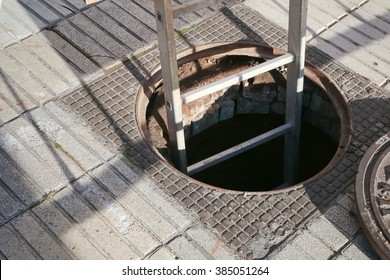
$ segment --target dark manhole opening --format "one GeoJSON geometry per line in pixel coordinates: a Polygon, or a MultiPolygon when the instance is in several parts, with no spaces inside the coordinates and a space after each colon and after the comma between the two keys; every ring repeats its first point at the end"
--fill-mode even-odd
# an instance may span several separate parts
{"type": "MultiPolygon", "coordinates": [[[[250,150],[193,175],[192,177],[202,182],[225,189],[248,191],[264,191],[273,189],[283,184],[284,136],[278,138],[250,150]]],[[[192,164],[243,142],[284,124],[284,116],[275,114],[238,114],[232,118],[218,123],[189,139],[187,146],[188,163],[192,164]]],[[[338,145],[324,132],[314,126],[304,122],[302,129],[299,171],[297,182],[302,182],[320,172],[331,160],[337,150],[338,145]]]]}
{"type": "MultiPolygon", "coordinates": [[[[286,69],[282,67],[190,103],[183,106],[184,126],[188,165],[192,164],[279,126],[284,123],[286,92],[286,69]]],[[[303,99],[303,116],[299,171],[297,183],[315,180],[331,170],[344,154],[349,142],[350,120],[348,108],[343,97],[333,84],[315,67],[308,65],[305,69],[305,85],[303,99]]],[[[258,192],[278,189],[283,183],[284,136],[282,136],[193,175],[193,178],[207,185],[229,190],[258,192]]],[[[181,92],[184,93],[260,63],[282,52],[271,48],[257,45],[237,44],[203,46],[200,51],[192,53],[183,53],[179,63],[179,73],[181,92]]],[[[171,163],[167,127],[161,74],[158,68],[140,90],[137,101],[137,121],[146,140],[159,156],[171,163]]]]}

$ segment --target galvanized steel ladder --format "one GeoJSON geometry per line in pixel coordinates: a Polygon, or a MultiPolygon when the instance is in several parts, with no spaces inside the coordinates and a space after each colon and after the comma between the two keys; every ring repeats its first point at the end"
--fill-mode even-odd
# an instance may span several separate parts
{"type": "Polygon", "coordinates": [[[179,5],[173,5],[171,0],[155,0],[155,6],[157,22],[158,39],[164,89],[165,103],[166,107],[170,146],[173,162],[178,169],[185,173],[191,175],[280,136],[285,134],[284,177],[284,183],[291,186],[297,178],[299,154],[304,73],[305,49],[305,40],[308,0],[290,0],[289,7],[288,50],[286,54],[276,57],[258,65],[182,95],[180,94],[175,37],[173,18],[181,14],[188,13],[216,4],[222,0],[202,1],[192,1],[179,5]],[[287,64],[286,113],[286,123],[283,125],[192,165],[187,167],[186,150],[182,109],[182,105],[249,79],[287,64]]]}

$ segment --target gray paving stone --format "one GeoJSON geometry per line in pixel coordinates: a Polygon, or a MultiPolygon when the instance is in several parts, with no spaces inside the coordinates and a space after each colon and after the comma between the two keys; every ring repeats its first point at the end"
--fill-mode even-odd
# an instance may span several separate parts
{"type": "Polygon", "coordinates": [[[100,251],[104,253],[105,257],[111,259],[138,259],[138,257],[132,249],[116,234],[114,230],[98,217],[95,211],[93,211],[73,192],[67,188],[57,194],[54,198],[65,211],[73,218],[84,235],[88,236],[89,240],[98,246],[100,251]]]}
{"type": "Polygon", "coordinates": [[[310,232],[329,246],[335,251],[337,251],[344,246],[348,242],[348,238],[334,225],[326,218],[324,216],[320,216],[313,221],[308,227],[308,229],[310,232]]]}
{"type": "MultiPolygon", "coordinates": [[[[80,29],[81,29],[86,33],[100,45],[105,48],[105,50],[109,51],[116,59],[120,60],[124,59],[127,54],[128,54],[129,50],[127,49],[111,37],[111,34],[106,31],[101,29],[92,21],[86,17],[82,14],[78,14],[74,16],[69,20],[74,24],[80,29]]],[[[100,22],[100,17],[96,19],[100,22]]]]}
{"type": "Polygon", "coordinates": [[[106,165],[104,165],[92,171],[92,175],[97,179],[109,190],[113,193],[115,197],[120,198],[123,203],[132,214],[136,218],[151,231],[153,232],[163,241],[171,238],[177,234],[176,228],[167,221],[165,217],[161,214],[161,210],[158,205],[149,204],[145,199],[136,193],[131,185],[124,181],[106,165]]]}
{"type": "Polygon", "coordinates": [[[74,11],[73,7],[67,3],[62,0],[52,0],[48,1],[44,1],[48,4],[46,5],[50,5],[53,9],[54,10],[58,12],[64,17],[68,16],[74,13],[72,10],[74,11]]]}
{"type": "Polygon", "coordinates": [[[134,180],[137,176],[136,172],[132,171],[135,167],[128,163],[125,158],[116,157],[109,162],[123,175],[131,182],[134,188],[138,190],[141,195],[152,204],[156,205],[161,213],[165,214],[174,225],[181,230],[185,229],[189,226],[194,222],[194,218],[192,217],[181,208],[181,206],[177,205],[175,200],[170,197],[166,194],[159,188],[152,181],[145,177],[134,180]]]}
{"type": "Polygon", "coordinates": [[[36,184],[40,189],[42,191],[47,193],[58,188],[61,184],[54,173],[46,168],[48,167],[36,157],[17,139],[12,135],[2,126],[0,129],[0,148],[10,157],[17,167],[18,170],[22,171],[30,177],[36,184]]]}
{"type": "Polygon", "coordinates": [[[14,166],[0,153],[0,169],[7,172],[0,172],[0,177],[3,181],[15,194],[25,205],[30,205],[34,203],[40,199],[43,195],[43,191],[36,187],[34,183],[30,181],[14,166]]]}
{"type": "Polygon", "coordinates": [[[0,124],[7,122],[15,118],[19,115],[14,109],[7,104],[4,100],[0,99],[0,124]]]}
{"type": "Polygon", "coordinates": [[[156,20],[154,14],[154,10],[147,10],[143,8],[135,3],[137,1],[117,0],[113,0],[114,4],[115,3],[123,9],[127,11],[127,12],[137,16],[138,20],[139,20],[151,29],[156,31],[156,20]]]}
{"type": "MultiPolygon", "coordinates": [[[[69,87],[74,87],[80,84],[83,73],[75,68],[72,64],[66,61],[66,59],[44,40],[42,40],[41,36],[33,35],[26,39],[22,42],[29,50],[33,52],[48,65],[49,65],[51,69],[55,69],[57,76],[62,76],[65,81],[71,86],[69,87]]],[[[57,95],[61,92],[55,92],[57,95]]]]}
{"type": "Polygon", "coordinates": [[[169,250],[164,246],[165,247],[163,247],[159,249],[154,253],[152,255],[147,258],[150,260],[175,260],[176,258],[176,256],[169,250]]]}
{"type": "Polygon", "coordinates": [[[369,260],[379,258],[369,249],[367,249],[367,244],[366,246],[367,241],[365,237],[360,233],[353,241],[352,243],[345,248],[342,252],[342,256],[348,259],[353,260],[369,260]]]}
{"type": "Polygon", "coordinates": [[[28,36],[32,33],[22,25],[21,25],[19,21],[18,21],[10,15],[4,10],[0,8],[0,24],[3,30],[12,35],[17,40],[19,40],[28,36]]]}
{"type": "Polygon", "coordinates": [[[70,3],[78,9],[80,10],[85,8],[87,5],[85,0],[68,0],[66,1],[70,3]]]}
{"type": "Polygon", "coordinates": [[[281,27],[286,30],[288,29],[288,2],[281,3],[274,1],[267,1],[261,0],[263,1],[251,0],[244,0],[244,4],[250,8],[260,13],[268,19],[277,24],[281,27]],[[268,11],[266,13],[262,12],[264,11],[268,11]]]}
{"type": "Polygon", "coordinates": [[[25,209],[26,208],[14,195],[9,192],[6,186],[1,183],[1,180],[0,182],[0,202],[1,200],[0,207],[0,214],[4,219],[8,219],[15,215],[17,213],[25,209]]]}
{"type": "Polygon", "coordinates": [[[6,258],[10,260],[29,260],[42,259],[36,252],[32,253],[32,249],[18,236],[14,233],[10,226],[11,225],[4,225],[0,227],[0,249],[6,258]]]}
{"type": "Polygon", "coordinates": [[[95,23],[102,27],[105,31],[111,34],[118,40],[124,44],[129,50],[134,51],[142,47],[143,45],[139,38],[137,38],[124,28],[119,25],[118,22],[113,19],[107,15],[99,9],[95,7],[93,7],[85,11],[85,15],[91,19],[95,21],[95,23]]]}
{"type": "Polygon", "coordinates": [[[310,42],[310,45],[315,47],[328,54],[335,59],[349,68],[358,70],[358,73],[362,75],[371,79],[375,83],[379,85],[385,81],[386,77],[382,74],[375,71],[375,69],[371,68],[347,53],[342,51],[334,46],[328,41],[323,40],[320,36],[310,42]]]}
{"type": "Polygon", "coordinates": [[[27,212],[20,216],[15,219],[13,219],[11,223],[15,228],[29,243],[39,254],[43,259],[50,260],[64,260],[71,259],[71,257],[49,234],[46,229],[41,226],[31,215],[30,212],[27,212]]]}
{"type": "Polygon", "coordinates": [[[27,95],[24,91],[19,88],[11,78],[0,72],[0,91],[2,95],[1,99],[2,99],[14,109],[18,112],[23,112],[31,109],[37,106],[37,102],[33,100],[33,98],[27,95]]]}
{"type": "Polygon", "coordinates": [[[271,259],[276,260],[309,260],[313,259],[312,257],[302,250],[302,249],[291,244],[287,244],[287,246],[285,247],[280,251],[272,255],[271,259]]]}
{"type": "Polygon", "coordinates": [[[210,257],[204,255],[185,238],[183,236],[179,236],[169,243],[167,246],[172,249],[179,258],[185,260],[203,260],[210,259],[210,257]]]}
{"type": "Polygon", "coordinates": [[[10,0],[2,0],[2,9],[3,9],[14,18],[19,22],[23,22],[24,25],[34,32],[36,32],[40,30],[46,26],[47,25],[44,21],[40,19],[28,9],[24,6],[22,4],[20,1],[10,0]]]}
{"type": "Polygon", "coordinates": [[[187,230],[186,232],[191,239],[199,244],[203,248],[212,256],[216,259],[221,260],[230,260],[239,259],[234,250],[229,248],[215,235],[206,229],[202,227],[198,226],[194,226],[187,230]]]}
{"type": "Polygon", "coordinates": [[[53,203],[49,201],[45,201],[36,207],[32,210],[43,222],[61,241],[69,250],[76,259],[91,259],[96,260],[105,258],[101,252],[78,230],[77,226],[73,223],[66,217],[63,214],[53,203]]]}
{"type": "Polygon", "coordinates": [[[118,6],[112,3],[107,1],[103,1],[102,3],[98,4],[98,7],[113,18],[115,19],[129,30],[130,30],[139,36],[146,43],[151,43],[157,40],[157,34],[144,26],[134,15],[135,14],[130,14],[125,11],[118,6]]]}
{"type": "Polygon", "coordinates": [[[29,114],[29,117],[34,123],[56,146],[59,149],[66,152],[69,157],[81,167],[85,170],[90,170],[101,164],[102,161],[92,154],[90,150],[79,141],[72,136],[68,131],[61,126],[46,113],[41,109],[37,109],[29,114]]]}
{"type": "Polygon", "coordinates": [[[84,198],[88,200],[99,211],[132,245],[135,250],[141,257],[145,256],[156,248],[161,245],[152,235],[148,233],[136,219],[121,205],[121,201],[116,200],[102,188],[90,177],[85,176],[71,185],[80,192],[84,198]]]}
{"type": "MultiPolygon", "coordinates": [[[[358,9],[352,13],[352,16],[360,20],[365,26],[366,24],[368,28],[373,29],[377,29],[381,31],[385,34],[388,34],[390,27],[390,23],[380,19],[380,18],[367,12],[367,11],[362,8],[363,9],[358,9]]],[[[384,11],[380,14],[386,14],[386,11],[384,11]]]]}
{"type": "Polygon", "coordinates": [[[329,15],[332,15],[334,19],[340,19],[348,14],[350,10],[351,9],[347,7],[336,1],[325,1],[319,2],[314,0],[311,4],[329,15]]]}
{"type": "Polygon", "coordinates": [[[62,103],[54,102],[50,102],[45,105],[45,109],[47,109],[52,119],[55,119],[69,131],[73,132],[73,134],[77,136],[79,140],[81,140],[88,145],[89,149],[93,151],[97,155],[105,160],[111,159],[118,151],[109,143],[100,137],[91,127],[91,126],[82,119],[72,111],[67,106],[62,103]]]}
{"type": "MultiPolygon", "coordinates": [[[[365,49],[366,48],[359,47],[348,39],[344,38],[344,33],[346,32],[329,30],[321,35],[321,38],[333,44],[337,45],[337,47],[343,49],[346,54],[350,57],[354,58],[360,62],[372,68],[372,70],[377,72],[384,76],[387,68],[386,66],[386,62],[383,62],[379,57],[375,56],[365,49]]],[[[382,79],[385,80],[385,78],[382,79]]]]}
{"type": "Polygon", "coordinates": [[[335,205],[325,212],[324,217],[330,221],[333,224],[342,232],[349,238],[351,238],[357,233],[360,228],[360,226],[356,219],[352,217],[350,213],[339,205],[335,205]]]}
{"type": "Polygon", "coordinates": [[[19,118],[8,125],[7,127],[17,135],[28,147],[30,151],[34,151],[36,157],[39,157],[41,162],[46,162],[46,169],[50,169],[60,184],[65,184],[79,177],[84,173],[77,164],[64,154],[64,152],[51,143],[47,141],[36,127],[24,118],[19,118]]]}
{"type": "Polygon", "coordinates": [[[46,23],[52,24],[62,18],[56,14],[53,10],[44,5],[40,2],[35,0],[20,0],[20,2],[27,6],[30,10],[35,12],[42,20],[48,22],[46,23]]]}
{"type": "MultiPolygon", "coordinates": [[[[383,61],[382,63],[390,64],[389,60],[390,52],[390,48],[385,49],[384,45],[388,45],[388,43],[383,44],[382,41],[386,40],[385,38],[378,40],[374,40],[360,32],[356,29],[351,28],[350,25],[344,24],[344,21],[340,21],[337,25],[337,29],[338,33],[348,38],[351,42],[355,44],[355,48],[364,49],[368,52],[374,57],[383,61]]],[[[378,67],[380,66],[376,65],[378,67]]]]}
{"type": "Polygon", "coordinates": [[[114,66],[119,64],[120,62],[109,53],[100,46],[98,42],[95,41],[85,33],[80,32],[80,29],[76,29],[68,20],[65,20],[56,25],[55,29],[66,37],[74,44],[78,46],[88,57],[94,61],[104,69],[108,69],[114,66]]]}
{"type": "Polygon", "coordinates": [[[45,84],[45,87],[49,88],[52,92],[56,93],[60,93],[68,89],[68,85],[62,80],[60,76],[55,73],[44,64],[33,56],[30,50],[26,48],[21,44],[15,44],[5,49],[7,52],[11,54],[14,58],[30,72],[34,74],[41,82],[45,84]]]}
{"type": "Polygon", "coordinates": [[[7,32],[0,28],[0,45],[2,48],[7,46],[15,42],[16,42],[16,38],[11,35],[7,32]]]}
{"type": "Polygon", "coordinates": [[[310,233],[310,231],[305,230],[295,238],[291,243],[293,245],[297,247],[301,248],[302,251],[309,255],[314,259],[319,260],[326,260],[330,258],[333,254],[333,251],[319,239],[310,233]]]}
{"type": "Polygon", "coordinates": [[[361,8],[364,10],[377,17],[382,18],[387,21],[390,22],[390,16],[387,12],[386,14],[386,9],[384,9],[387,5],[387,10],[388,8],[389,10],[390,6],[386,1],[378,0],[380,1],[369,1],[362,6],[361,8]]]}
{"type": "Polygon", "coordinates": [[[102,70],[92,61],[62,38],[56,33],[52,31],[46,30],[40,33],[42,39],[55,48],[57,52],[61,54],[68,61],[79,68],[86,74],[81,77],[84,82],[87,82],[95,79],[103,74],[102,70]]]}
{"type": "Polygon", "coordinates": [[[8,56],[3,53],[0,53],[0,68],[13,80],[22,88],[38,102],[44,102],[53,97],[50,93],[33,78],[29,72],[21,67],[12,59],[8,56]]]}

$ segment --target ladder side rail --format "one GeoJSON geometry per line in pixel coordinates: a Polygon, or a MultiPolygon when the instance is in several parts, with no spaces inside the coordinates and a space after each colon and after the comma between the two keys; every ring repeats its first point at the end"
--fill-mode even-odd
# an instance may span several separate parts
{"type": "Polygon", "coordinates": [[[226,160],[242,153],[258,146],[276,138],[285,134],[289,132],[292,128],[290,124],[285,124],[278,127],[237,145],[230,148],[226,150],[209,157],[190,166],[189,166],[187,171],[189,175],[192,175],[226,160]]]}
{"type": "Polygon", "coordinates": [[[173,6],[173,16],[176,17],[182,14],[185,14],[193,12],[201,9],[206,8],[223,1],[224,0],[204,0],[200,1],[198,0],[197,0],[189,2],[178,5],[173,6]]]}
{"type": "Polygon", "coordinates": [[[287,70],[286,103],[286,123],[290,124],[292,128],[290,132],[285,137],[284,173],[284,181],[289,185],[295,184],[298,175],[299,159],[301,125],[302,105],[304,78],[304,71],[306,36],[306,26],[307,16],[308,0],[290,0],[289,7],[288,45],[288,52],[294,54],[296,58],[294,62],[288,65],[287,70]]]}
{"type": "Polygon", "coordinates": [[[277,68],[281,66],[287,65],[292,62],[293,62],[295,58],[293,54],[287,52],[286,54],[279,56],[267,61],[260,64],[261,65],[254,66],[248,69],[238,72],[220,80],[209,84],[200,88],[191,91],[182,95],[183,104],[186,104],[203,97],[218,91],[247,80],[261,74],[277,68]]]}
{"type": "Polygon", "coordinates": [[[173,11],[172,0],[155,0],[156,20],[157,25],[158,41],[163,80],[165,104],[167,117],[167,122],[169,137],[169,142],[173,162],[180,171],[186,172],[187,168],[186,152],[184,130],[183,124],[182,103],[180,93],[176,47],[173,19],[173,11]]]}

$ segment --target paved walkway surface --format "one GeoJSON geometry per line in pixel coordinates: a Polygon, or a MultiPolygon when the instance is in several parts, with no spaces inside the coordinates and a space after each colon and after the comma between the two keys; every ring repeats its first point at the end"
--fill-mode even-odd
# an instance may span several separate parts
{"type": "MultiPolygon", "coordinates": [[[[107,0],[88,6],[81,0],[3,0],[0,12],[0,219],[0,259],[230,259],[253,258],[284,259],[373,259],[377,258],[364,236],[356,218],[353,180],[346,180],[336,193],[336,197],[318,209],[313,207],[282,237],[265,238],[252,243],[250,252],[244,252],[224,235],[165,189],[162,185],[165,180],[159,180],[143,167],[142,161],[144,149],[134,149],[132,154],[122,152],[120,139],[104,132],[108,116],[112,119],[110,126],[124,128],[127,124],[133,128],[121,132],[133,142],[142,143],[139,133],[134,131],[134,114],[134,100],[123,99],[127,91],[136,90],[156,55],[156,38],[153,0],[107,0]],[[107,99],[97,108],[108,113],[99,120],[100,115],[90,103],[103,97],[107,99]],[[113,107],[116,114],[109,113],[113,107]]],[[[385,107],[389,105],[390,41],[390,7],[386,0],[354,1],[335,1],[325,0],[319,5],[310,0],[308,43],[326,54],[370,86],[365,87],[379,92],[385,107]]],[[[285,35],[287,1],[248,1],[232,1],[179,18],[175,22],[176,28],[184,33],[198,28],[197,36],[190,39],[199,44],[208,41],[200,35],[210,23],[209,18],[215,16],[232,18],[236,10],[245,10],[250,17],[233,21],[238,29],[243,22],[267,19],[279,37],[285,35]]],[[[390,130],[389,116],[384,116],[372,138],[378,138],[390,130]]],[[[367,148],[365,143],[354,153],[358,156],[367,148]]],[[[262,217],[255,217],[253,223],[261,222],[262,217]]],[[[152,162],[154,168],[158,163],[152,162]]]]}

